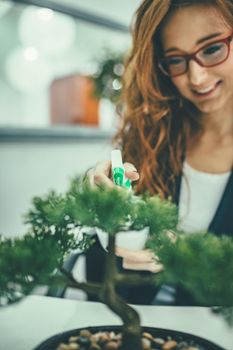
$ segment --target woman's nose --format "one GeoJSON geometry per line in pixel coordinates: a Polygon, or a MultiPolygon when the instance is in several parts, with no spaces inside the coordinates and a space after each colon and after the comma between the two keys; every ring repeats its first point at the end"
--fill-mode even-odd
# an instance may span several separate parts
{"type": "Polygon", "coordinates": [[[191,85],[195,86],[200,85],[206,80],[207,72],[207,71],[206,67],[203,67],[193,60],[192,59],[189,63],[188,75],[189,79],[191,85]]]}

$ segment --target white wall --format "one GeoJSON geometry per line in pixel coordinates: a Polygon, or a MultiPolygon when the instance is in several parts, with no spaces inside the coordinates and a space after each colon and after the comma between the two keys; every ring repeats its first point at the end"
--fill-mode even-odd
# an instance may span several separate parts
{"type": "Polygon", "coordinates": [[[29,210],[32,197],[36,195],[40,196],[47,193],[51,189],[62,191],[66,190],[69,183],[69,179],[75,175],[82,173],[100,159],[107,159],[111,148],[110,141],[96,141],[88,140],[76,143],[68,142],[53,142],[1,143],[0,146],[0,234],[7,236],[13,236],[25,234],[26,229],[23,223],[23,216],[29,210]]]}

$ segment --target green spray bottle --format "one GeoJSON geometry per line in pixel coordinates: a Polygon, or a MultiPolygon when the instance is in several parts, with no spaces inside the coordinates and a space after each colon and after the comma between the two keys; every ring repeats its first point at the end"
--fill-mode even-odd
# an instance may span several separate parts
{"type": "Polygon", "coordinates": [[[131,181],[125,177],[125,171],[122,159],[122,155],[120,150],[116,149],[111,151],[111,156],[112,172],[112,176],[114,184],[115,184],[118,186],[124,187],[127,189],[131,190],[131,181]]]}

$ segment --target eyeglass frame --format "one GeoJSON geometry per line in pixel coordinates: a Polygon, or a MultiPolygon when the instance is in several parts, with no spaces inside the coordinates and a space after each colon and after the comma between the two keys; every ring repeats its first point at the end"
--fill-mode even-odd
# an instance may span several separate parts
{"type": "Polygon", "coordinates": [[[198,63],[201,67],[205,67],[207,68],[216,66],[225,62],[228,58],[230,54],[230,46],[231,42],[233,39],[233,30],[232,33],[225,38],[216,40],[207,44],[204,45],[191,54],[176,54],[170,55],[165,58],[161,59],[158,65],[163,74],[169,77],[176,77],[184,74],[188,71],[189,67],[189,63],[192,59],[193,60],[198,63]],[[227,46],[228,51],[226,57],[221,61],[215,64],[205,66],[196,56],[200,51],[211,45],[213,45],[216,43],[225,43],[227,46]],[[168,74],[164,69],[162,66],[161,61],[166,60],[166,58],[170,58],[172,57],[181,57],[185,59],[186,64],[186,68],[184,72],[172,75],[168,74]]]}

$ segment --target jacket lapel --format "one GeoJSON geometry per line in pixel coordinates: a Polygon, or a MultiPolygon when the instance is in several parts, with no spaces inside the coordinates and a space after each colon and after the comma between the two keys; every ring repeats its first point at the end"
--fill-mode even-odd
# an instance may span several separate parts
{"type": "Polygon", "coordinates": [[[216,212],[214,217],[209,227],[209,231],[214,233],[217,235],[225,234],[233,237],[233,171],[232,171],[223,195],[216,212]]]}

